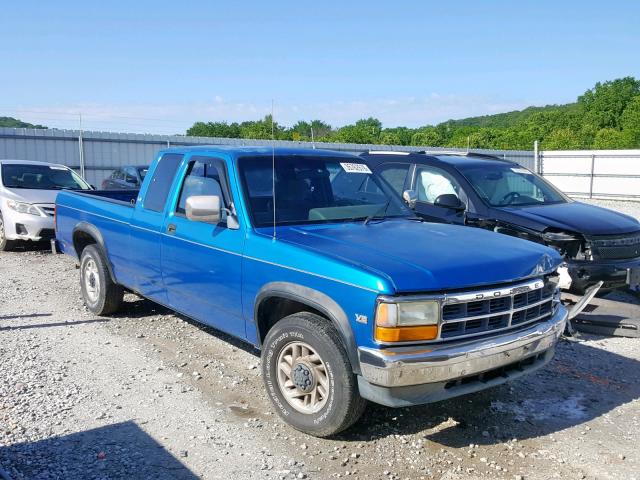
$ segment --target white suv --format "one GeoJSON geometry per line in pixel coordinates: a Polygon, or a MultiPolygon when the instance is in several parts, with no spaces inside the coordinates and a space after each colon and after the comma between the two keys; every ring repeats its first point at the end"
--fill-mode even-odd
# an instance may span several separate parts
{"type": "Polygon", "coordinates": [[[17,241],[24,240],[36,241],[49,240],[55,238],[54,223],[54,214],[55,198],[61,189],[90,190],[91,186],[72,170],[66,166],[41,162],[18,160],[0,160],[0,251],[9,250],[15,246],[17,241]]]}

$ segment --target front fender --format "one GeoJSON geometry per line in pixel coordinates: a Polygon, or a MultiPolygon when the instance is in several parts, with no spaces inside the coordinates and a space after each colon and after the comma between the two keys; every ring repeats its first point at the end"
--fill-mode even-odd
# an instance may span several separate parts
{"type": "Polygon", "coordinates": [[[257,294],[254,307],[254,323],[258,329],[257,336],[261,348],[261,340],[266,333],[260,331],[260,325],[258,321],[258,314],[261,303],[271,297],[282,297],[302,303],[320,312],[329,319],[340,334],[341,339],[352,366],[354,373],[360,374],[360,369],[356,343],[352,327],[344,310],[329,296],[315,289],[288,282],[270,282],[262,287],[257,294]]]}

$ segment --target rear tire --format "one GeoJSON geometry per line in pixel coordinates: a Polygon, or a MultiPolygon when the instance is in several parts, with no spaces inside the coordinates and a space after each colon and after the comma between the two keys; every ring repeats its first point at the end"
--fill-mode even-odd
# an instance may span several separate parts
{"type": "Polygon", "coordinates": [[[275,324],[268,333],[263,344],[262,357],[262,374],[268,394],[277,412],[283,420],[296,429],[317,437],[328,437],[349,428],[360,418],[366,407],[366,401],[359,394],[357,380],[338,332],[328,320],[312,313],[302,312],[286,317],[275,324]]]}
{"type": "Polygon", "coordinates": [[[10,251],[14,249],[17,243],[16,241],[8,240],[6,237],[4,222],[3,218],[0,212],[0,251],[10,251]]]}
{"type": "Polygon", "coordinates": [[[97,315],[108,315],[115,312],[120,308],[123,298],[123,288],[119,285],[112,281],[111,277],[107,268],[107,261],[98,246],[94,245],[88,246],[82,251],[80,265],[80,280],[83,299],[85,304],[90,311],[97,315]]]}

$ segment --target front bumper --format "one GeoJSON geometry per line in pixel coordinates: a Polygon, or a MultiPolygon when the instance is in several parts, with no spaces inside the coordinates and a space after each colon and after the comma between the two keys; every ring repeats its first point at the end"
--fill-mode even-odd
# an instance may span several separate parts
{"type": "Polygon", "coordinates": [[[640,269],[640,256],[639,258],[624,260],[604,260],[589,262],[584,261],[576,262],[568,261],[568,270],[572,280],[571,290],[581,294],[589,287],[603,280],[602,290],[607,290],[627,287],[628,281],[629,269],[640,269]]]}
{"type": "Polygon", "coordinates": [[[375,402],[394,407],[429,403],[484,389],[501,383],[543,366],[552,359],[557,341],[565,329],[567,309],[560,305],[552,318],[545,322],[490,338],[447,344],[377,349],[362,347],[358,349],[361,370],[362,374],[359,378],[360,395],[375,402]]]}
{"type": "Polygon", "coordinates": [[[54,218],[51,216],[39,216],[23,213],[19,213],[13,210],[7,208],[2,210],[5,231],[5,235],[8,240],[27,240],[34,241],[49,240],[55,237],[54,224],[54,218]]]}

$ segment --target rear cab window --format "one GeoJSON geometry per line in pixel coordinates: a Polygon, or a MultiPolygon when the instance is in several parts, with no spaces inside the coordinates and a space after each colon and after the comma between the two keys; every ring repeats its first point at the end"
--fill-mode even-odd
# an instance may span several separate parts
{"type": "Polygon", "coordinates": [[[143,200],[143,209],[158,212],[163,212],[177,170],[181,163],[183,158],[183,154],[165,154],[159,159],[143,200]]]}

